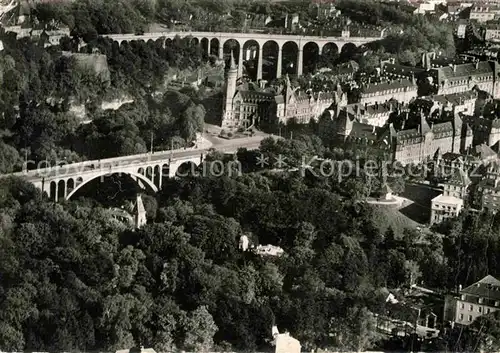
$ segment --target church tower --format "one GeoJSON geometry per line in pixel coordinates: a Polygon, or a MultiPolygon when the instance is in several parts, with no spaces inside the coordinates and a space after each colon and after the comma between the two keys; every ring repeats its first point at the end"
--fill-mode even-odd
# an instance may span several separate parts
{"type": "Polygon", "coordinates": [[[227,73],[226,86],[226,90],[224,100],[225,101],[222,122],[222,127],[233,126],[235,125],[234,119],[233,104],[233,99],[236,93],[236,84],[238,72],[235,62],[233,52],[231,52],[230,68],[227,73]]]}

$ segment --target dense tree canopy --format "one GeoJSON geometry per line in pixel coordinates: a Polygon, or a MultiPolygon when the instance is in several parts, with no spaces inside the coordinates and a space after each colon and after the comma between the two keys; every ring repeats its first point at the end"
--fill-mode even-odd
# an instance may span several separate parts
{"type": "MultiPolygon", "coordinates": [[[[303,177],[298,172],[270,173],[255,167],[253,152],[241,150],[238,154],[244,173],[169,180],[155,199],[147,199],[149,224],[134,233],[110,217],[108,210],[98,204],[77,200],[62,204],[50,203],[32,186],[14,178],[0,179],[0,274],[0,348],[4,350],[111,350],[139,344],[165,350],[177,347],[189,350],[209,349],[215,345],[221,349],[260,349],[267,346],[272,323],[290,331],[308,349],[365,350],[381,340],[374,332],[374,313],[384,313],[385,300],[377,293],[382,288],[406,287],[421,280],[429,287],[445,290],[454,288],[457,283],[467,284],[487,273],[498,275],[498,242],[494,235],[500,231],[498,217],[471,214],[443,226],[444,239],[431,235],[423,242],[411,231],[395,234],[392,228],[381,234],[372,207],[354,199],[346,189],[339,191],[337,182],[311,174],[303,177]],[[286,251],[284,256],[277,258],[259,256],[237,250],[241,234],[248,234],[254,243],[279,245],[286,251]]],[[[270,157],[281,153],[292,160],[299,152],[307,155],[347,155],[337,150],[333,154],[316,139],[301,137],[284,142],[264,141],[260,151],[270,157]]],[[[465,352],[496,345],[495,334],[498,325],[495,319],[477,323],[485,327],[483,343],[477,344],[464,333],[463,342],[465,352]]],[[[228,166],[231,160],[214,153],[205,163],[215,163],[220,157],[228,166]]],[[[454,331],[444,338],[452,340],[454,331]]]]}

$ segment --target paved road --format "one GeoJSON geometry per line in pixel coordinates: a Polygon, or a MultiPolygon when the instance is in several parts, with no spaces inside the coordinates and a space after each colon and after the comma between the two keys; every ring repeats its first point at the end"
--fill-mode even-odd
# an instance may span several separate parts
{"type": "MultiPolygon", "coordinates": [[[[162,151],[149,154],[133,155],[99,160],[87,161],[45,168],[39,168],[25,172],[21,172],[10,174],[17,176],[23,176],[30,181],[36,181],[43,177],[50,178],[59,175],[63,175],[68,176],[85,172],[90,172],[98,169],[145,164],[151,162],[165,162],[171,159],[174,160],[197,157],[208,151],[212,148],[212,142],[204,143],[198,148],[193,148],[170,151],[162,151]]],[[[231,140],[227,140],[222,144],[217,146],[217,150],[223,152],[236,152],[239,148],[256,149],[260,146],[260,142],[268,136],[262,135],[240,138],[231,140]]]]}

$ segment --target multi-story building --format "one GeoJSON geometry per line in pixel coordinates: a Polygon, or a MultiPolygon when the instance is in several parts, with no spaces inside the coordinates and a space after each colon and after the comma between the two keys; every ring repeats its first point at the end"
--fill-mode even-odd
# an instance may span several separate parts
{"type": "Polygon", "coordinates": [[[477,98],[477,91],[466,91],[468,92],[455,93],[443,95],[436,95],[416,98],[410,105],[411,108],[421,110],[427,115],[432,116],[436,114],[440,116],[446,111],[454,114],[463,113],[469,115],[473,115],[477,98]]]}
{"type": "Polygon", "coordinates": [[[371,105],[378,103],[383,103],[392,100],[408,104],[413,98],[417,96],[417,92],[418,88],[414,77],[412,80],[404,79],[393,80],[381,82],[370,83],[362,86],[360,90],[360,102],[358,103],[371,105]]]}
{"type": "Polygon", "coordinates": [[[436,123],[429,126],[423,113],[421,113],[420,122],[416,128],[407,128],[403,125],[398,132],[392,123],[380,133],[378,139],[378,145],[382,146],[390,152],[393,160],[398,161],[403,164],[418,164],[432,159],[438,150],[443,153],[450,152],[460,153],[458,152],[466,150],[472,145],[472,130],[465,124],[463,124],[462,118],[458,115],[453,116],[453,121],[448,121],[436,123]]]}
{"type": "Polygon", "coordinates": [[[481,162],[481,160],[475,156],[470,154],[463,154],[448,152],[443,154],[439,150],[434,157],[434,176],[440,179],[445,179],[454,173],[455,169],[460,169],[468,173],[473,172],[478,166],[481,162]]]}
{"type": "Polygon", "coordinates": [[[496,144],[500,141],[500,119],[497,118],[493,119],[489,119],[482,116],[476,117],[470,115],[465,117],[466,121],[470,123],[474,134],[474,145],[486,144],[488,146],[492,146],[496,144]]]}
{"type": "Polygon", "coordinates": [[[421,67],[416,67],[397,64],[395,62],[395,58],[389,58],[391,59],[381,61],[380,66],[380,74],[391,79],[395,79],[395,80],[403,78],[410,80],[413,80],[413,78],[417,78],[427,70],[421,67]]]}
{"type": "Polygon", "coordinates": [[[251,83],[237,85],[237,68],[231,55],[230,67],[227,74],[226,91],[224,96],[222,126],[230,129],[250,126],[262,122],[269,124],[285,124],[293,119],[299,123],[307,123],[312,119],[318,118],[328,108],[334,103],[341,105],[347,105],[347,95],[341,91],[339,86],[335,92],[314,92],[310,90],[306,92],[293,89],[287,75],[284,87],[264,87],[264,81],[261,81],[261,86],[251,83]]]}
{"type": "Polygon", "coordinates": [[[496,6],[480,5],[482,6],[473,6],[470,13],[469,19],[484,23],[485,22],[493,20],[500,14],[500,7],[496,6]]]}
{"type": "Polygon", "coordinates": [[[453,324],[465,325],[469,325],[475,321],[478,317],[497,311],[500,307],[500,281],[489,275],[464,289],[459,289],[458,297],[451,295],[446,297],[445,301],[444,320],[453,324]]]}
{"type": "Polygon", "coordinates": [[[466,172],[460,168],[454,168],[451,175],[444,185],[444,192],[431,200],[431,214],[430,223],[432,224],[441,222],[446,219],[457,217],[464,207],[464,201],[467,196],[468,188],[471,182],[466,172]]]}
{"type": "Polygon", "coordinates": [[[464,92],[469,91],[476,88],[486,92],[495,98],[499,97],[500,93],[500,67],[498,62],[494,61],[478,61],[474,63],[454,64],[447,67],[432,68],[429,77],[436,90],[439,95],[464,92]]]}
{"type": "Polygon", "coordinates": [[[355,103],[342,106],[334,104],[331,108],[325,111],[329,118],[337,122],[338,125],[345,125],[344,130],[349,130],[353,127],[351,126],[355,121],[361,123],[373,126],[380,127],[384,126],[392,113],[399,103],[395,101],[391,101],[381,104],[377,103],[373,105],[355,103]]]}
{"type": "Polygon", "coordinates": [[[476,186],[474,195],[474,199],[476,207],[496,213],[500,208],[500,166],[497,160],[491,162],[487,167],[483,178],[476,186]]]}
{"type": "Polygon", "coordinates": [[[484,40],[487,41],[496,41],[500,40],[500,24],[496,23],[492,24],[487,24],[487,25],[484,32],[484,40]]]}

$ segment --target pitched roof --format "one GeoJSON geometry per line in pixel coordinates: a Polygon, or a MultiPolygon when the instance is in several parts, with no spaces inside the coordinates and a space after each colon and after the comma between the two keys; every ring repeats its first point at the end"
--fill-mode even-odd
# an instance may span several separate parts
{"type": "Polygon", "coordinates": [[[412,77],[412,75],[418,74],[427,71],[423,68],[421,68],[415,67],[402,65],[389,63],[384,63],[383,66],[383,72],[387,74],[398,75],[399,75],[403,77],[412,77]]]}
{"type": "Polygon", "coordinates": [[[480,156],[481,159],[484,160],[492,158],[497,158],[498,156],[496,152],[492,150],[489,146],[485,144],[480,144],[482,145],[476,146],[476,151],[480,156]]]}
{"type": "Polygon", "coordinates": [[[500,300],[500,281],[492,276],[487,274],[484,278],[460,291],[461,294],[467,294],[486,298],[491,299],[500,300]]]}
{"type": "Polygon", "coordinates": [[[416,84],[411,81],[407,79],[401,79],[399,80],[388,81],[377,83],[372,83],[364,86],[361,89],[362,94],[366,94],[380,92],[394,89],[405,88],[417,88],[416,84]]]}
{"type": "Polygon", "coordinates": [[[464,186],[470,185],[471,181],[466,172],[465,172],[460,168],[454,168],[452,176],[449,178],[448,183],[450,184],[464,186]]]}
{"type": "Polygon", "coordinates": [[[450,66],[431,69],[437,73],[440,80],[448,79],[452,79],[461,78],[459,79],[468,78],[471,76],[493,73],[493,69],[491,65],[488,61],[482,61],[475,64],[471,63],[461,64],[450,66]]]}

